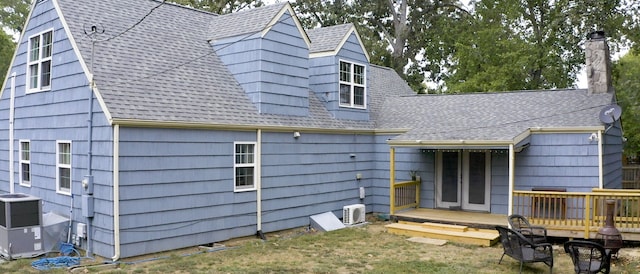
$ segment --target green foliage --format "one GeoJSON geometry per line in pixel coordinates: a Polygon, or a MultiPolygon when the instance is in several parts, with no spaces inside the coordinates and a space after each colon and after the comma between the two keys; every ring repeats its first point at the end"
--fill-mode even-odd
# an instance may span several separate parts
{"type": "Polygon", "coordinates": [[[636,156],[640,154],[640,54],[636,51],[632,51],[624,56],[613,65],[613,71],[614,86],[616,90],[617,100],[622,109],[622,123],[624,136],[627,140],[624,146],[624,154],[628,156],[636,156]]]}
{"type": "Polygon", "coordinates": [[[226,14],[235,12],[250,8],[263,6],[265,4],[260,0],[227,0],[223,1],[215,0],[171,0],[168,2],[173,2],[179,4],[191,7],[198,9],[207,11],[218,14],[226,14]]]}
{"type": "Polygon", "coordinates": [[[609,1],[585,1],[580,4],[569,0],[549,1],[535,0],[502,1],[480,0],[475,3],[475,12],[465,24],[457,26],[459,31],[455,44],[455,50],[452,56],[454,63],[443,75],[444,83],[450,92],[476,92],[562,88],[571,87],[576,79],[576,75],[585,62],[583,49],[579,46],[584,42],[588,33],[597,30],[604,30],[607,34],[609,42],[614,52],[619,48],[638,40],[639,23],[633,19],[639,16],[640,4],[636,1],[621,0],[609,1]]]}
{"type": "Polygon", "coordinates": [[[13,53],[15,48],[15,45],[10,36],[4,32],[0,31],[0,84],[1,86],[8,72],[9,66],[13,57],[13,53]]]}
{"type": "Polygon", "coordinates": [[[23,26],[28,15],[31,1],[25,0],[0,0],[0,29],[7,28],[18,33],[22,31],[23,26]]]}

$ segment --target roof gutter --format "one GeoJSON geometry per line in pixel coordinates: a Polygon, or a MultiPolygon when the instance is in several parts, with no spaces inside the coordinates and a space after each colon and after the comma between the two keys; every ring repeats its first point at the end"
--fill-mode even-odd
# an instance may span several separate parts
{"type": "Polygon", "coordinates": [[[512,140],[467,140],[463,139],[457,140],[388,140],[387,142],[390,146],[403,147],[431,147],[435,148],[468,147],[491,148],[498,147],[507,149],[509,145],[517,145],[528,137],[533,133],[583,133],[587,132],[600,131],[604,130],[604,126],[592,126],[590,127],[556,127],[548,128],[536,127],[530,128],[517,135],[512,140]]]}
{"type": "Polygon", "coordinates": [[[113,125],[118,125],[128,127],[143,127],[189,129],[217,129],[226,130],[253,131],[259,129],[276,132],[301,131],[301,127],[305,132],[316,133],[334,133],[351,134],[355,132],[374,134],[397,134],[406,132],[406,130],[390,129],[392,130],[377,130],[373,129],[373,125],[371,128],[331,128],[292,126],[266,125],[261,125],[257,124],[251,125],[226,124],[199,122],[171,121],[157,121],[149,120],[127,119],[111,119],[110,122],[113,125]]]}

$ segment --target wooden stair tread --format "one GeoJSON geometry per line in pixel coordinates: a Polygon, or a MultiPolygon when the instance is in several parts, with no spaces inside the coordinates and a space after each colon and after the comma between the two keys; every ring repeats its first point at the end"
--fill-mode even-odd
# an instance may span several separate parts
{"type": "Polygon", "coordinates": [[[398,223],[395,223],[386,225],[386,227],[410,230],[416,231],[420,231],[429,233],[444,234],[455,236],[472,238],[493,239],[499,237],[499,233],[497,231],[485,230],[468,230],[463,232],[461,231],[456,231],[437,229],[427,227],[423,227],[420,223],[419,225],[398,223]]]}
{"type": "Polygon", "coordinates": [[[446,230],[435,228],[424,227],[422,223],[393,223],[385,226],[388,232],[392,234],[416,237],[425,237],[446,240],[459,243],[483,246],[491,246],[496,243],[499,237],[499,233],[497,231],[486,229],[467,228],[466,231],[446,230]]]}
{"type": "Polygon", "coordinates": [[[467,226],[460,225],[446,224],[439,223],[425,222],[421,223],[405,221],[399,221],[398,223],[414,225],[419,226],[425,228],[442,230],[451,231],[457,231],[462,232],[469,231],[469,227],[467,226]]]}

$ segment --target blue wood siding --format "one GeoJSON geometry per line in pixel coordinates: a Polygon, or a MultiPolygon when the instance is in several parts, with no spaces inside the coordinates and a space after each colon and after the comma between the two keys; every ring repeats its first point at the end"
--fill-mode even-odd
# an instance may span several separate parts
{"type": "MultiPolygon", "coordinates": [[[[16,81],[14,147],[15,192],[26,193],[43,198],[43,212],[52,212],[69,217],[71,200],[70,196],[56,193],[56,140],[67,140],[72,142],[72,169],[73,223],[88,221],[81,215],[81,179],[87,174],[88,154],[88,123],[89,97],[92,93],[88,86],[87,78],[57,15],[51,1],[44,1],[35,6],[31,19],[26,27],[23,40],[19,42],[17,56],[9,74],[16,72],[16,81]],[[26,94],[26,67],[28,40],[30,36],[53,28],[54,36],[52,58],[52,75],[51,90],[26,94]],[[29,140],[31,152],[31,187],[20,186],[19,140],[29,140]]],[[[93,245],[95,253],[104,256],[111,256],[113,251],[113,235],[110,231],[113,223],[112,212],[112,130],[94,95],[93,104],[93,115],[92,172],[95,178],[94,194],[96,201],[92,234],[96,237],[93,245]]],[[[9,192],[9,148],[8,144],[10,81],[6,82],[0,102],[0,191],[4,193],[9,192]]]]}
{"type": "MultiPolygon", "coordinates": [[[[256,132],[135,128],[120,128],[120,156],[121,240],[123,257],[215,242],[237,237],[254,235],[257,229],[256,208],[256,191],[233,192],[233,141],[257,141],[256,132]]],[[[388,179],[381,175],[376,164],[382,161],[388,162],[388,147],[381,153],[376,153],[376,149],[384,138],[372,135],[303,133],[300,138],[294,139],[290,132],[263,132],[261,165],[262,177],[262,200],[263,216],[262,231],[267,232],[309,225],[309,216],[330,211],[342,218],[342,206],[358,203],[372,204],[375,199],[374,189],[385,189],[388,205],[388,179]],[[362,202],[359,198],[359,187],[365,187],[366,197],[362,202]],[[356,173],[362,174],[363,180],[356,180],[356,173]]]]}
{"type": "Polygon", "coordinates": [[[618,120],[612,127],[603,134],[603,180],[604,188],[609,188],[618,189],[622,188],[622,163],[623,151],[622,132],[620,120],[618,120]]]}
{"type": "Polygon", "coordinates": [[[490,212],[496,214],[508,214],[509,182],[509,161],[508,150],[492,150],[491,157],[491,175],[490,198],[491,199],[490,212]]]}
{"type": "MultiPolygon", "coordinates": [[[[363,52],[355,33],[352,33],[347,40],[336,56],[330,56],[310,58],[310,87],[324,103],[326,108],[338,119],[359,120],[369,120],[369,112],[368,107],[365,109],[342,107],[339,106],[339,80],[338,76],[339,60],[361,64],[365,66],[367,80],[367,91],[369,80],[369,64],[364,52],[363,52]]],[[[366,100],[368,106],[368,97],[366,100]]]]}
{"type": "Polygon", "coordinates": [[[217,53],[232,73],[261,113],[279,114],[301,116],[307,116],[309,104],[308,96],[309,84],[309,63],[308,59],[309,53],[308,48],[290,13],[285,12],[275,25],[262,37],[258,34],[229,38],[218,41],[213,45],[217,53]]]}
{"type": "Polygon", "coordinates": [[[563,134],[535,134],[531,136],[530,146],[521,152],[516,154],[515,190],[530,190],[535,187],[554,188],[563,188],[569,191],[589,192],[599,186],[599,167],[597,142],[589,142],[590,133],[567,133],[563,134]]]}

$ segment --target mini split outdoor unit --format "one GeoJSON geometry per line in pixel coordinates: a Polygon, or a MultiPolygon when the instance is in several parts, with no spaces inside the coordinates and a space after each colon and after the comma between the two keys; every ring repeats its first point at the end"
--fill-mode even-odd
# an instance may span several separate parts
{"type": "Polygon", "coordinates": [[[365,222],[365,217],[366,213],[364,204],[355,204],[351,205],[348,205],[343,207],[343,224],[347,225],[351,225],[365,222]]]}
{"type": "Polygon", "coordinates": [[[34,257],[41,255],[43,250],[42,226],[41,199],[37,197],[26,194],[2,194],[0,197],[0,255],[8,259],[34,257]]]}

